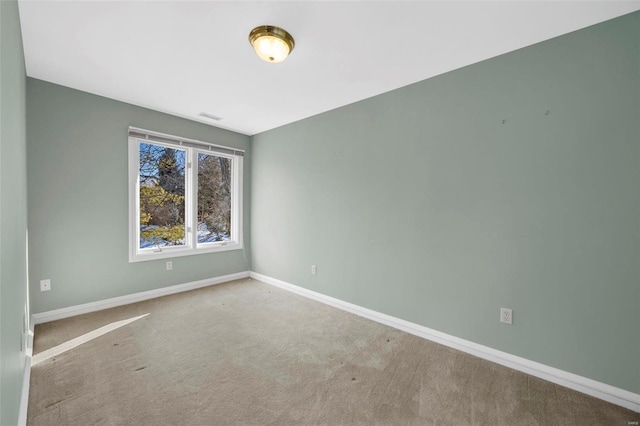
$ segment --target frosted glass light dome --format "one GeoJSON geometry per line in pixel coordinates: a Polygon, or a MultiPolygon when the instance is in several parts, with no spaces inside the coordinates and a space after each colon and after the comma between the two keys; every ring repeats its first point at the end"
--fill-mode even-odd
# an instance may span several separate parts
{"type": "Polygon", "coordinates": [[[287,32],[279,27],[269,26],[261,26],[253,29],[249,36],[249,40],[258,56],[266,62],[277,63],[282,62],[290,53],[293,49],[295,44],[293,37],[287,32]]]}

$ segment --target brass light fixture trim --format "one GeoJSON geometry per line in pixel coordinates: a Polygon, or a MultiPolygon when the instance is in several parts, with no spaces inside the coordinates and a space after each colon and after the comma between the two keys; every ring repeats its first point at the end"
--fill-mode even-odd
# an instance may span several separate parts
{"type": "Polygon", "coordinates": [[[260,58],[268,62],[276,63],[284,60],[291,52],[294,48],[295,42],[292,36],[285,30],[279,27],[268,25],[264,25],[254,28],[249,35],[249,41],[260,58]]]}

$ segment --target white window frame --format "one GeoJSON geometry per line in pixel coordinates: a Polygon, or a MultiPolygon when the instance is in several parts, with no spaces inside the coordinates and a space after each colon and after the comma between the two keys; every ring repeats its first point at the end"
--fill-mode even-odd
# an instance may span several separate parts
{"type": "MultiPolygon", "coordinates": [[[[129,190],[129,262],[136,262],[202,254],[243,249],[243,157],[209,150],[205,144],[201,147],[189,146],[182,146],[178,143],[166,143],[130,136],[128,140],[129,162],[128,172],[129,190]],[[185,170],[185,245],[148,248],[140,249],[140,202],[139,149],[140,143],[147,143],[184,150],[186,163],[185,170]],[[197,220],[198,154],[212,155],[231,159],[231,241],[225,241],[202,243],[197,243],[197,220]]],[[[232,151],[234,148],[225,148],[232,151]]]]}

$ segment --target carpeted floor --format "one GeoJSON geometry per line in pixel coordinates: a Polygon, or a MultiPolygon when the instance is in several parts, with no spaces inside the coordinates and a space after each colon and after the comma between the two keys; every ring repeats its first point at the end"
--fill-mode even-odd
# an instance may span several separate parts
{"type": "Polygon", "coordinates": [[[631,411],[298,296],[251,279],[246,279],[36,326],[34,353],[39,353],[114,322],[149,313],[142,318],[33,366],[31,375],[28,425],[447,425],[627,425],[640,419],[640,415],[631,411]]]}

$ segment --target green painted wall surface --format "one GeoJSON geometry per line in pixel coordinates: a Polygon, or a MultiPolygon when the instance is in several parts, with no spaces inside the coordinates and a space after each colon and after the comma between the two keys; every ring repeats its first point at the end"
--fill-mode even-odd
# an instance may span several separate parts
{"type": "Polygon", "coordinates": [[[17,1],[0,1],[0,383],[0,425],[17,425],[26,355],[23,340],[23,317],[27,300],[26,246],[27,213],[26,146],[26,110],[25,87],[26,83],[24,59],[17,1]]]}
{"type": "Polygon", "coordinates": [[[248,270],[250,265],[249,257],[250,173],[251,156],[248,136],[224,130],[34,79],[28,78],[27,83],[28,139],[27,143],[29,202],[29,234],[30,254],[29,265],[32,311],[36,313],[248,270]],[[137,127],[215,143],[247,150],[244,165],[244,250],[239,250],[173,258],[173,271],[165,271],[165,260],[128,263],[128,201],[127,166],[128,151],[127,130],[129,125],[137,127]],[[39,279],[51,278],[52,291],[39,292],[39,279]]]}
{"type": "Polygon", "coordinates": [[[357,103],[254,136],[252,172],[252,270],[279,279],[494,348],[635,392],[640,392],[640,39],[640,13],[635,13],[467,67],[357,103]],[[513,326],[498,323],[500,306],[514,309],[513,326]],[[310,275],[311,264],[318,265],[318,275],[310,275]]]}

